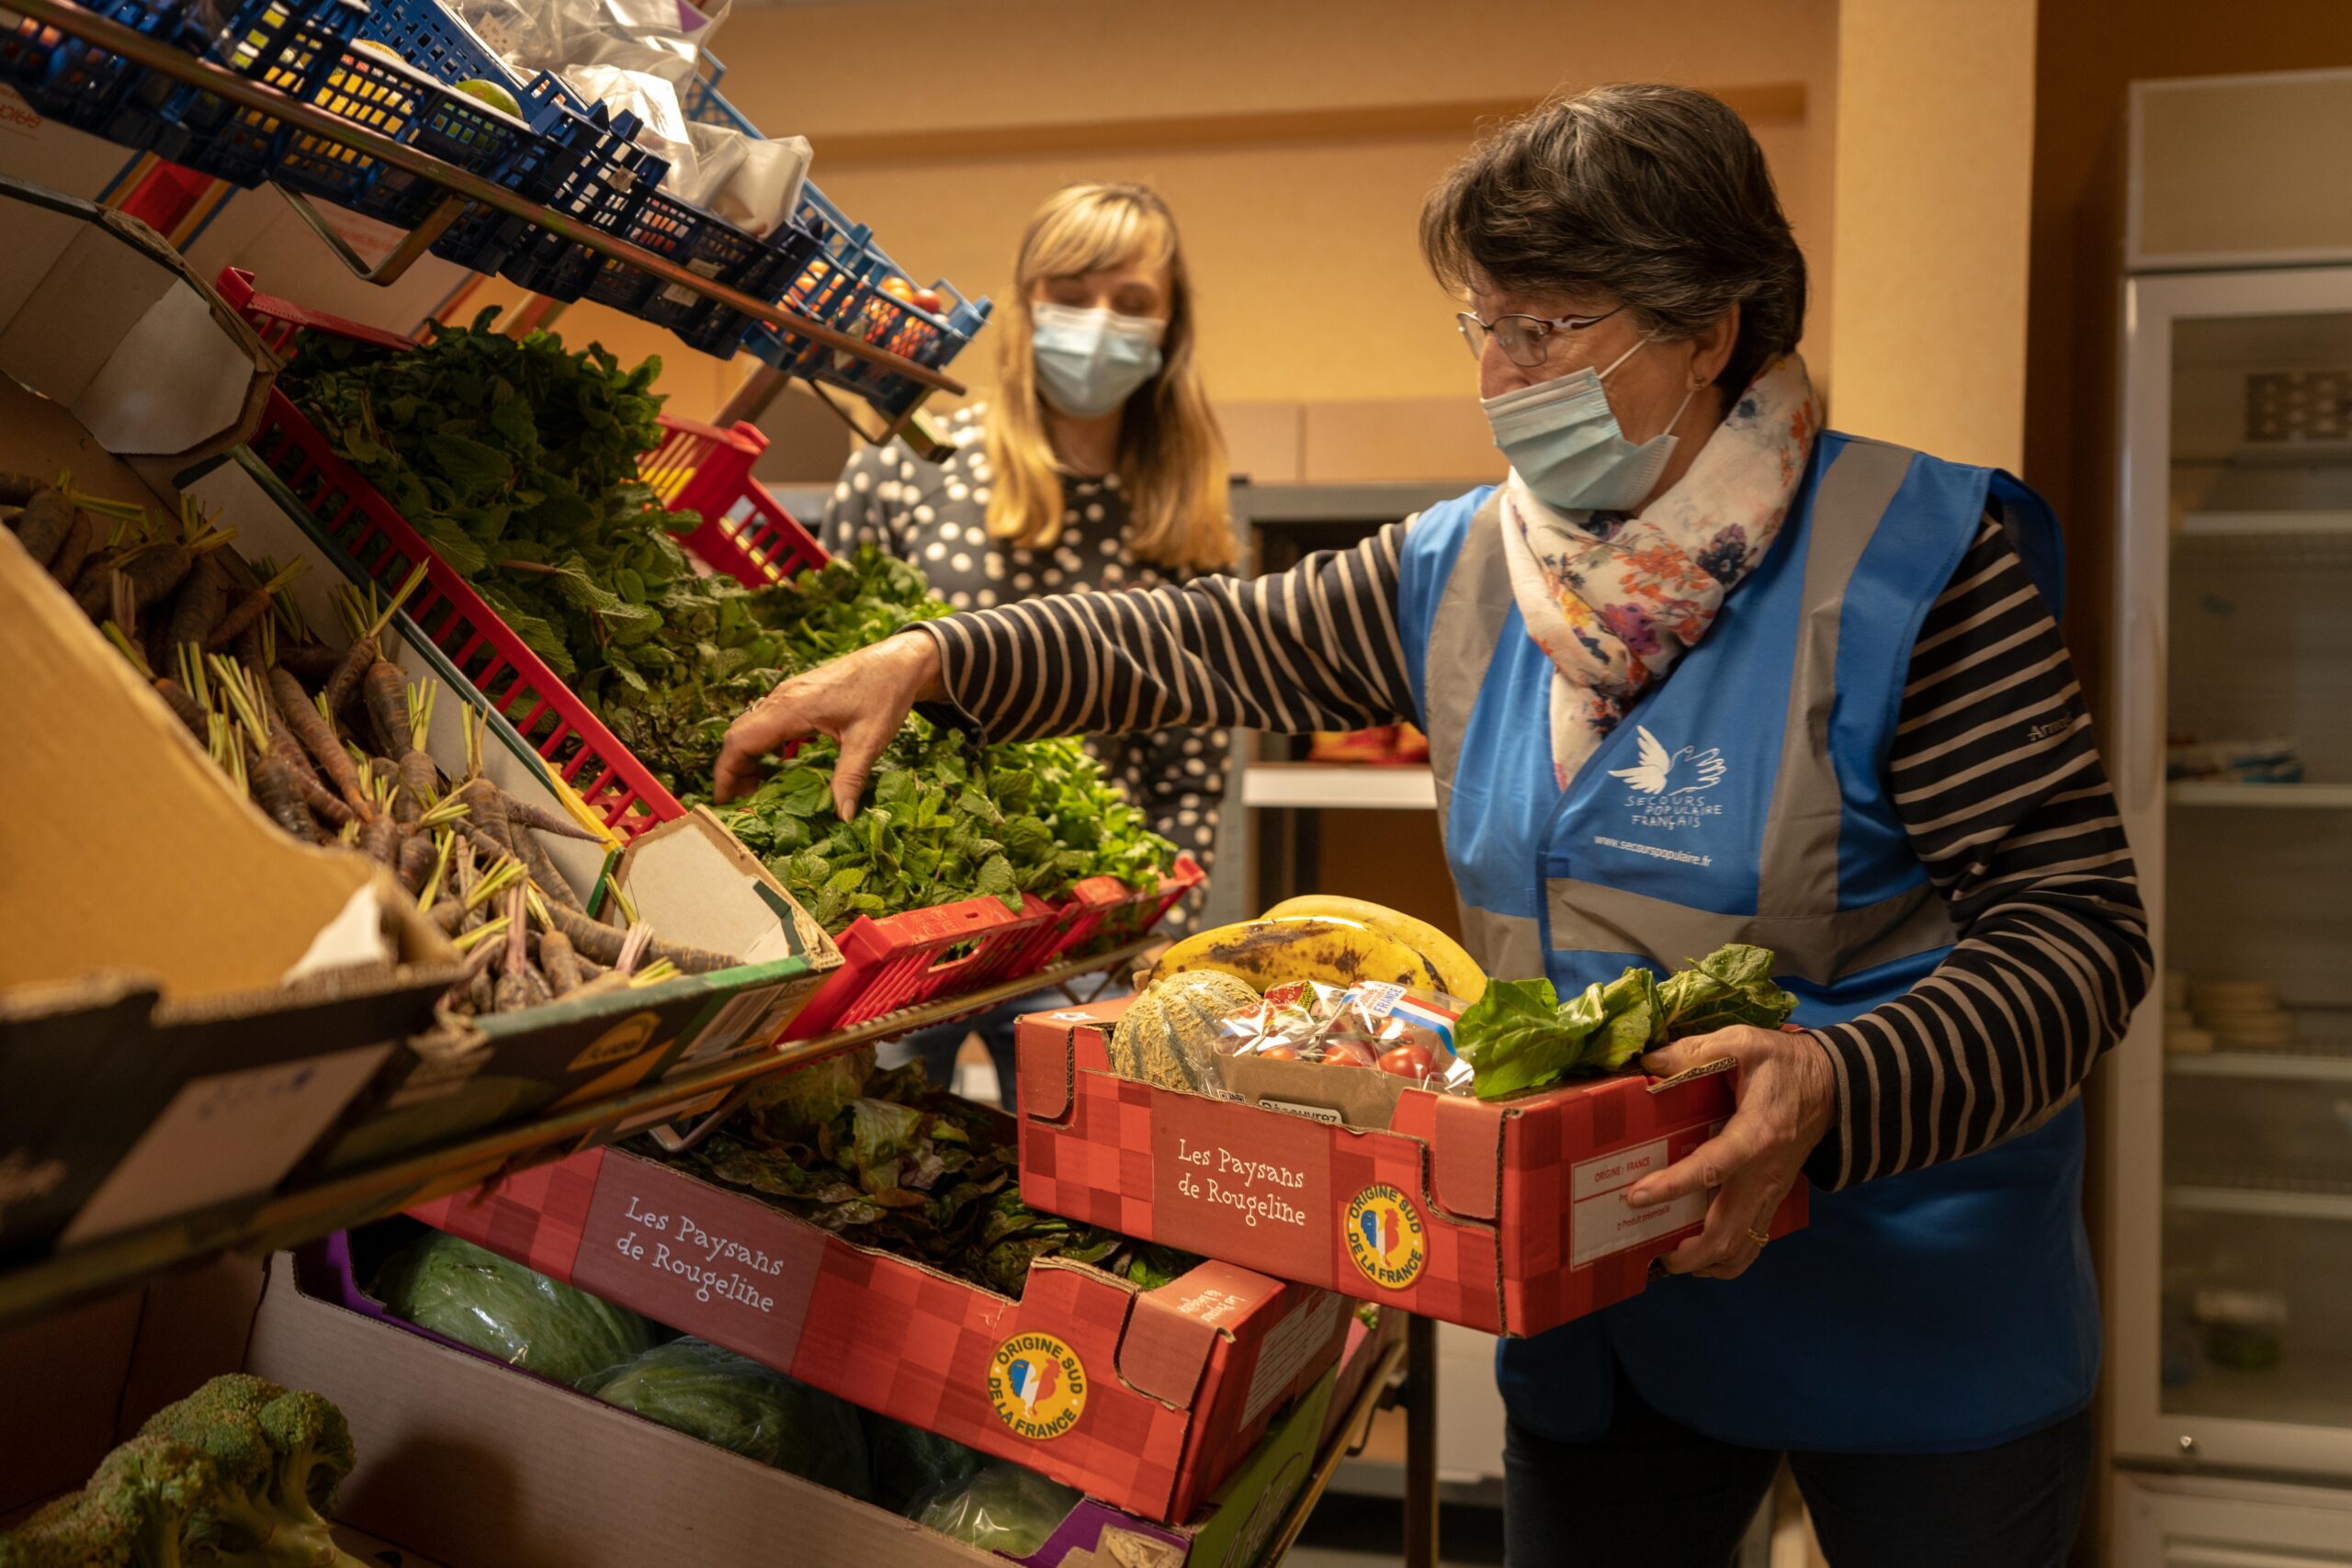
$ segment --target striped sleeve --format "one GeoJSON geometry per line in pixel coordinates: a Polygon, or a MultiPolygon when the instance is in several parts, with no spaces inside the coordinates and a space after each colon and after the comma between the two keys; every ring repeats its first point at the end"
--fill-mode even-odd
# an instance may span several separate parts
{"type": "Polygon", "coordinates": [[[1348,550],[1317,553],[1289,570],[1247,581],[1219,574],[1152,590],[1059,594],[922,624],[940,649],[943,676],[954,704],[984,739],[991,741],[1184,727],[1242,726],[1290,733],[1360,728],[1407,721],[1413,716],[1396,613],[1398,552],[1408,523],[1396,523],[1348,550]]]}
{"type": "Polygon", "coordinates": [[[1815,1182],[1836,1188],[1969,1155],[2032,1126],[2064,1104],[2102,1053],[2114,1044],[2152,979],[2152,951],[2133,864],[2074,671],[2049,608],[2006,535],[1989,517],[1923,625],[1912,653],[1890,765],[1893,796],[1916,850],[1951,912],[1962,939],[1945,961],[1905,994],[1850,1021],[1815,1032],[1833,1059],[1840,1105],[1834,1128],[1807,1166],[1815,1182]]]}

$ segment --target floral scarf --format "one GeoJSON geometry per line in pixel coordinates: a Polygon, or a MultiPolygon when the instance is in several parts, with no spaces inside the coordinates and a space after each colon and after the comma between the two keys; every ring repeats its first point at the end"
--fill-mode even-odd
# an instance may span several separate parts
{"type": "Polygon", "coordinates": [[[1762,558],[1781,527],[1802,479],[1819,424],[1819,408],[1803,362],[1792,354],[1767,367],[1738,400],[1679,481],[1637,514],[1558,512],[1536,498],[1514,471],[1502,491],[1502,536],[1515,598],[1531,635],[1555,668],[1549,698],[1552,753],[1556,781],[1564,789],[1638,696],[1705,636],[1728,595],[1762,558]]]}

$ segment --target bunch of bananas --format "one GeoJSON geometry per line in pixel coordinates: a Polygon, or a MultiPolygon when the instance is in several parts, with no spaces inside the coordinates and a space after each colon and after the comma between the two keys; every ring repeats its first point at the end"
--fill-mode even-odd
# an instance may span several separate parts
{"type": "Polygon", "coordinates": [[[1304,980],[1343,986],[1370,981],[1394,981],[1417,990],[1447,994],[1467,1005],[1484,994],[1488,978],[1455,940],[1428,923],[1366,900],[1321,895],[1293,898],[1274,907],[1259,919],[1202,931],[1170,946],[1152,971],[1152,978],[1206,969],[1235,976],[1261,991],[1286,981],[1304,980]]]}

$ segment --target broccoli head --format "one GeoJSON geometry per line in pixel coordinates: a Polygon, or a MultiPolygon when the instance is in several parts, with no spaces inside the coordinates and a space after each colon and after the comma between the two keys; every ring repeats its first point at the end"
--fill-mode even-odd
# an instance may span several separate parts
{"type": "Polygon", "coordinates": [[[158,1412],[142,1428],[142,1435],[167,1438],[198,1450],[215,1466],[220,1482],[195,1514],[188,1537],[224,1568],[323,1568],[357,1562],[335,1547],[323,1509],[355,1461],[347,1424],[337,1407],[319,1394],[291,1391],[246,1373],[214,1378],[187,1398],[158,1412]]]}
{"type": "Polygon", "coordinates": [[[198,1512],[219,1490],[218,1470],[202,1453],[170,1438],[143,1435],[110,1452],[82,1490],[47,1505],[9,1536],[0,1537],[0,1568],[189,1568],[192,1560],[184,1547],[198,1512]]]}

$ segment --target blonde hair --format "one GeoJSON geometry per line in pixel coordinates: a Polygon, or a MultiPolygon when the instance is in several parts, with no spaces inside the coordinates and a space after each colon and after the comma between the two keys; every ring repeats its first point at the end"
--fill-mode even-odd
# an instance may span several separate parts
{"type": "Polygon", "coordinates": [[[1049,549],[1060,536],[1066,514],[1062,479],[1048,435],[1034,366],[1032,296],[1039,282],[1130,265],[1165,265],[1170,274],[1171,312],[1162,343],[1163,368],[1125,401],[1121,419],[1115,469],[1129,509],[1129,546],[1138,557],[1159,566],[1205,570],[1230,566],[1238,555],[1230,523],[1227,466],[1223,439],[1193,362],[1193,302],[1172,215],[1157,193],[1140,185],[1088,183],[1067,186],[1048,197],[1023,230],[1011,299],[995,321],[1001,390],[989,406],[985,442],[992,475],[986,521],[989,536],[1031,550],[1049,549]]]}

